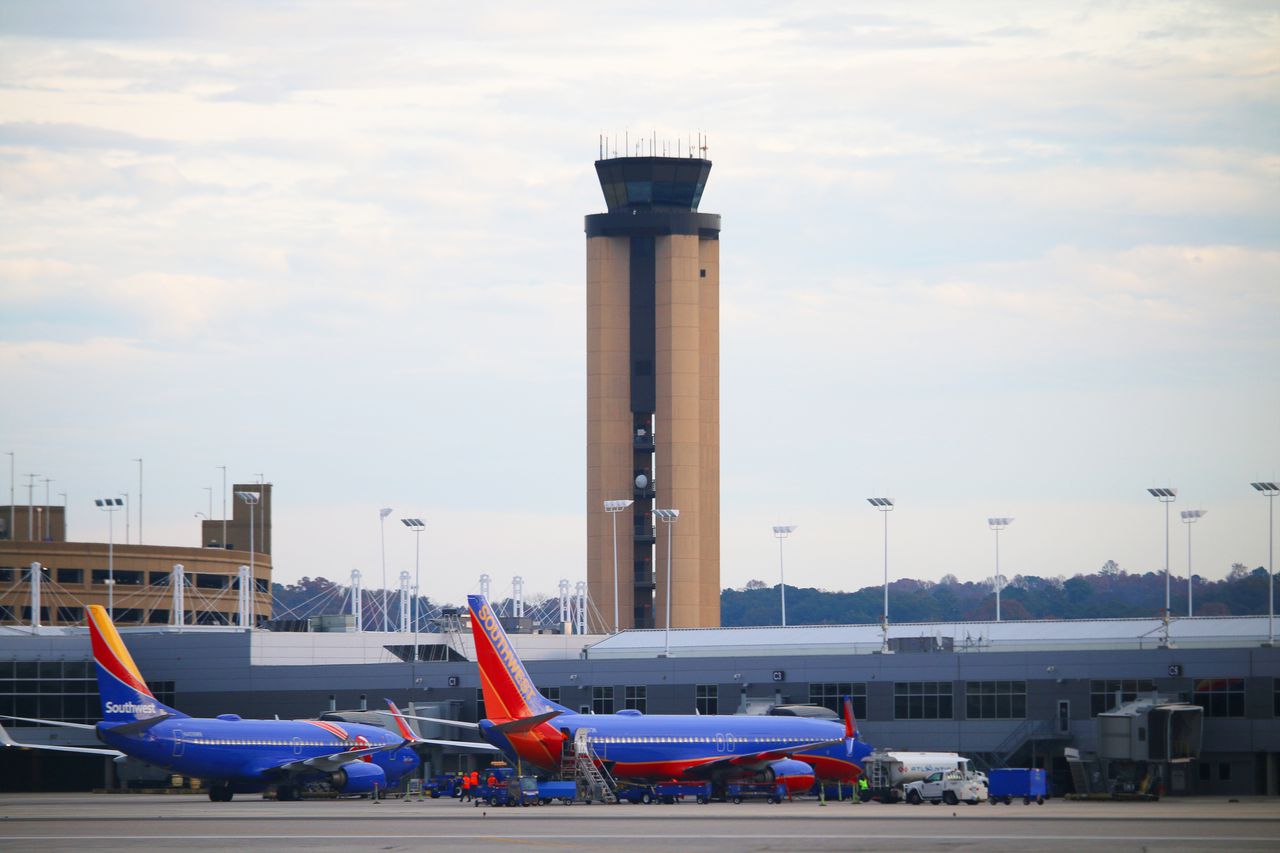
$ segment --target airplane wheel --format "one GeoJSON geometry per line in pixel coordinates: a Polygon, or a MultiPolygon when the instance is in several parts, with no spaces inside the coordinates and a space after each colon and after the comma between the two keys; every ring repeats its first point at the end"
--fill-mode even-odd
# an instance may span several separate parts
{"type": "Polygon", "coordinates": [[[743,799],[739,796],[735,796],[731,801],[735,804],[741,804],[743,799]]]}
{"type": "Polygon", "coordinates": [[[921,798],[918,792],[914,790],[909,791],[906,797],[907,802],[912,805],[919,805],[921,802],[921,798]]]}
{"type": "Polygon", "coordinates": [[[300,799],[297,790],[291,786],[285,785],[277,787],[277,800],[282,801],[291,802],[300,799]]]}

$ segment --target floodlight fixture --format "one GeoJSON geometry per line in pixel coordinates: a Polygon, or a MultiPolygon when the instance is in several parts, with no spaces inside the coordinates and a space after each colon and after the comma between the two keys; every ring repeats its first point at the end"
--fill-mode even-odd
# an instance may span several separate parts
{"type": "Polygon", "coordinates": [[[380,539],[382,582],[382,602],[383,632],[389,632],[388,592],[386,580],[385,539],[385,519],[393,512],[393,508],[385,507],[379,510],[380,526],[380,539]]]}
{"type": "Polygon", "coordinates": [[[896,507],[893,499],[885,497],[874,497],[866,499],[877,510],[883,512],[884,524],[884,574],[882,624],[883,639],[882,644],[882,653],[889,653],[888,634],[888,513],[896,507]]]}
{"type": "Polygon", "coordinates": [[[1268,638],[1267,645],[1272,648],[1275,644],[1274,619],[1274,589],[1275,585],[1274,570],[1274,499],[1280,492],[1280,488],[1275,481],[1260,481],[1251,484],[1259,493],[1268,498],[1269,510],[1268,557],[1268,638]]]}
{"type": "Polygon", "coordinates": [[[783,540],[796,529],[796,525],[774,525],[773,532],[779,543],[780,587],[781,595],[781,621],[782,627],[787,627],[785,595],[785,578],[783,558],[783,540]]]}
{"type": "Polygon", "coordinates": [[[1171,585],[1169,563],[1169,522],[1170,516],[1169,505],[1176,500],[1177,489],[1169,487],[1148,488],[1148,493],[1165,505],[1165,529],[1165,558],[1166,598],[1164,612],[1164,635],[1163,644],[1166,648],[1170,645],[1168,636],[1171,600],[1171,585]]]}
{"type": "Polygon", "coordinates": [[[1001,594],[1003,583],[1003,579],[1000,572],[999,543],[999,533],[1006,528],[1015,520],[1011,517],[992,517],[987,519],[989,527],[995,534],[995,569],[994,584],[996,600],[996,621],[1001,622],[1001,594]]]}
{"type": "Polygon", "coordinates": [[[413,645],[413,661],[418,662],[419,656],[418,638],[421,606],[420,597],[420,550],[421,534],[425,529],[425,523],[421,518],[401,518],[400,520],[408,529],[415,534],[415,577],[412,603],[413,611],[414,638],[413,645]]]}
{"type": "Polygon", "coordinates": [[[620,628],[618,561],[617,534],[617,514],[634,504],[634,499],[603,500],[604,511],[610,515],[611,519],[613,550],[613,592],[614,606],[613,633],[618,633],[620,628]]]}
{"type": "Polygon", "coordinates": [[[114,597],[113,526],[114,512],[123,506],[123,500],[117,496],[103,499],[94,499],[95,505],[108,513],[109,524],[108,557],[108,577],[107,581],[108,593],[108,613],[114,620],[114,611],[113,607],[114,597]]]}
{"type": "Polygon", "coordinates": [[[671,586],[673,525],[679,519],[680,509],[668,509],[656,508],[652,511],[655,517],[667,524],[668,528],[667,538],[668,544],[665,598],[665,622],[664,639],[665,657],[670,657],[671,601],[672,590],[671,586]]]}
{"type": "Polygon", "coordinates": [[[235,496],[251,507],[258,504],[260,500],[259,494],[255,492],[245,491],[236,491],[235,496]]]}
{"type": "Polygon", "coordinates": [[[1207,510],[1184,510],[1180,514],[1183,523],[1187,525],[1187,556],[1188,578],[1188,604],[1187,613],[1188,617],[1193,616],[1193,583],[1191,533],[1191,525],[1207,514],[1207,510]]]}

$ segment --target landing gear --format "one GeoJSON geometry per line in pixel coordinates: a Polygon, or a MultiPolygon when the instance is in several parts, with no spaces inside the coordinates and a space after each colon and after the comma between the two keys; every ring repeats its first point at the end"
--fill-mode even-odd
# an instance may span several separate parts
{"type": "Polygon", "coordinates": [[[233,797],[233,792],[230,785],[225,783],[214,784],[209,790],[208,795],[211,802],[230,802],[233,797]]]}
{"type": "Polygon", "coordinates": [[[278,801],[283,801],[290,802],[300,800],[300,793],[296,787],[289,785],[280,785],[277,789],[277,793],[276,797],[278,801]]]}

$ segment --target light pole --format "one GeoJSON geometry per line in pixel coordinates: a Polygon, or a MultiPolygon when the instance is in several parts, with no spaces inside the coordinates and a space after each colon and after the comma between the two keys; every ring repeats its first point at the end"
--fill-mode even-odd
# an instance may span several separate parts
{"type": "Polygon", "coordinates": [[[8,533],[8,538],[12,541],[16,536],[15,526],[16,522],[15,507],[15,469],[16,461],[15,452],[6,452],[10,457],[10,467],[11,471],[10,484],[10,507],[8,533]]]}
{"type": "Polygon", "coordinates": [[[138,544],[143,544],[143,458],[136,458],[132,460],[138,463],[139,482],[138,505],[139,535],[138,544]]]}
{"type": "Polygon", "coordinates": [[[665,627],[665,637],[664,641],[665,657],[670,657],[671,602],[672,588],[672,551],[673,525],[679,519],[680,509],[654,509],[653,514],[662,522],[666,523],[668,531],[667,537],[668,545],[666,582],[665,627]]]}
{"type": "Polygon", "coordinates": [[[114,589],[113,556],[113,513],[123,506],[123,502],[119,497],[114,498],[95,499],[95,505],[108,513],[109,523],[108,577],[106,583],[108,587],[108,614],[114,619],[113,599],[114,589]]]}
{"type": "Polygon", "coordinates": [[[632,505],[635,500],[607,500],[603,502],[604,510],[610,515],[612,523],[613,549],[613,588],[614,610],[614,631],[615,635],[620,630],[619,615],[619,589],[618,568],[617,535],[616,523],[618,514],[632,505]]]}
{"type": "Polygon", "coordinates": [[[389,632],[388,594],[386,579],[385,546],[385,520],[392,512],[392,508],[383,508],[379,510],[380,520],[381,557],[382,571],[382,602],[383,632],[389,632]]]}
{"type": "Polygon", "coordinates": [[[221,547],[226,550],[227,544],[227,508],[226,504],[227,496],[227,466],[217,466],[222,472],[222,530],[221,547]]]}
{"type": "Polygon", "coordinates": [[[1193,616],[1193,582],[1191,536],[1191,525],[1206,514],[1208,510],[1187,510],[1181,512],[1181,518],[1187,529],[1188,601],[1188,617],[1193,616]]]}
{"type": "Polygon", "coordinates": [[[120,494],[124,502],[124,508],[126,520],[126,546],[130,541],[130,521],[129,496],[127,492],[120,494]]]}
{"type": "Polygon", "coordinates": [[[797,525],[778,525],[773,527],[773,532],[778,541],[779,545],[780,586],[781,590],[781,621],[782,627],[787,627],[785,596],[785,578],[783,556],[783,540],[796,529],[797,525]]]}
{"type": "Polygon", "coordinates": [[[883,513],[884,523],[884,577],[882,627],[882,646],[881,653],[886,654],[891,653],[888,641],[888,532],[887,524],[888,513],[894,510],[895,506],[894,500],[889,498],[867,498],[868,502],[875,508],[883,513]]]}
{"type": "MultiPolygon", "coordinates": [[[[249,526],[250,538],[250,573],[249,582],[252,589],[256,584],[256,578],[254,562],[254,508],[259,503],[260,497],[259,493],[244,491],[237,491],[235,495],[248,506],[250,511],[250,522],[249,526]]],[[[252,598],[249,606],[252,610],[252,598]]]]}
{"type": "Polygon", "coordinates": [[[1251,485],[1260,493],[1268,498],[1269,508],[1268,559],[1268,646],[1275,646],[1274,625],[1274,565],[1273,561],[1274,539],[1274,499],[1280,492],[1280,486],[1275,482],[1256,482],[1251,485]]]}
{"type": "Polygon", "coordinates": [[[1170,611],[1171,587],[1169,569],[1169,518],[1170,514],[1169,505],[1176,500],[1177,488],[1149,488],[1148,492],[1165,505],[1166,534],[1165,539],[1165,561],[1166,591],[1165,612],[1167,620],[1170,611]]]}
{"type": "Polygon", "coordinates": [[[36,478],[41,475],[30,473],[26,475],[29,479],[28,490],[28,541],[34,541],[33,523],[34,515],[34,485],[36,478]]]}
{"type": "Polygon", "coordinates": [[[999,549],[999,533],[1015,520],[1010,517],[988,518],[989,527],[995,532],[995,574],[994,583],[996,595],[996,621],[1001,622],[1001,591],[1003,580],[1000,572],[999,549]]]}
{"type": "Polygon", "coordinates": [[[45,497],[44,522],[44,529],[41,535],[44,541],[50,540],[50,488],[51,478],[46,477],[43,481],[45,485],[46,494],[45,497]]]}
{"type": "Polygon", "coordinates": [[[420,535],[425,528],[425,522],[419,518],[401,518],[402,523],[415,534],[415,571],[413,604],[414,644],[414,654],[413,659],[416,663],[419,659],[418,642],[418,635],[420,615],[420,571],[419,567],[420,545],[420,535]]]}

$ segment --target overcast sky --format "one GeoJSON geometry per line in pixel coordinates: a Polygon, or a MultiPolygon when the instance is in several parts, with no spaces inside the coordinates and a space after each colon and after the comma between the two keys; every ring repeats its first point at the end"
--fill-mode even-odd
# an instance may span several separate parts
{"type": "Polygon", "coordinates": [[[457,602],[488,572],[498,593],[521,573],[528,591],[554,594],[558,579],[585,577],[585,250],[582,216],[605,208],[593,169],[599,133],[678,139],[705,132],[714,165],[701,210],[722,214],[722,586],[778,578],[773,523],[799,525],[786,547],[788,582],[841,590],[880,582],[882,522],[865,498],[889,495],[892,576],[985,578],[993,572],[992,514],[1017,518],[1000,540],[1005,574],[1074,575],[1114,559],[1131,572],[1164,566],[1164,516],[1147,486],[1176,486],[1172,568],[1186,574],[1186,537],[1177,510],[1207,508],[1194,532],[1195,568],[1211,577],[1267,562],[1266,503],[1248,483],[1280,476],[1280,16],[1274,3],[730,3],[556,4],[3,2],[0,9],[0,451],[15,453],[20,503],[28,472],[68,495],[70,539],[106,539],[94,497],[138,489],[136,457],[145,458],[145,531],[148,544],[199,545],[198,519],[226,464],[234,481],[275,484],[275,578],[346,577],[355,567],[380,584],[378,508],[396,509],[386,526],[388,578],[413,567],[413,538],[396,519],[422,516],[423,592],[457,602]]]}

